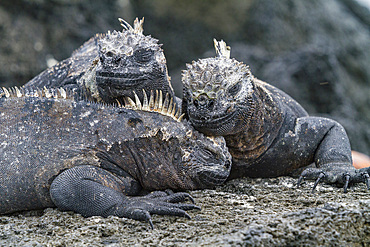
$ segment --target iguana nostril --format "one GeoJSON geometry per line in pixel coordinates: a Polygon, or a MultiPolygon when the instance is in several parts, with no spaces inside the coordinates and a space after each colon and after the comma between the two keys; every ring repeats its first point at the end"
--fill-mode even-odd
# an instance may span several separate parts
{"type": "Polygon", "coordinates": [[[203,105],[206,105],[208,102],[208,97],[205,95],[201,95],[198,97],[199,105],[205,106],[203,105]]]}
{"type": "Polygon", "coordinates": [[[214,99],[210,99],[207,95],[203,94],[202,94],[195,100],[194,101],[194,105],[199,109],[205,109],[212,110],[215,104],[215,100],[214,99]]]}
{"type": "Polygon", "coordinates": [[[214,99],[210,99],[208,103],[208,107],[211,111],[213,109],[215,104],[215,100],[214,99]]]}
{"type": "Polygon", "coordinates": [[[118,64],[120,63],[122,59],[121,56],[117,56],[115,59],[115,63],[118,64]]]}
{"type": "Polygon", "coordinates": [[[225,163],[225,167],[226,169],[230,168],[231,164],[231,163],[228,159],[225,163]]]}

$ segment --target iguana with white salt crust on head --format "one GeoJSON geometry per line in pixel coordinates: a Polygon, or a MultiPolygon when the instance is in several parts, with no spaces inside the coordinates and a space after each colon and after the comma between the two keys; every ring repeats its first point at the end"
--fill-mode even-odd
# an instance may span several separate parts
{"type": "Polygon", "coordinates": [[[369,188],[369,177],[370,167],[357,170],[352,166],[350,143],[343,127],[335,121],[327,118],[309,116],[305,110],[293,99],[287,94],[263,81],[259,80],[252,75],[249,67],[242,63],[230,58],[230,48],[222,41],[218,42],[214,40],[217,56],[213,58],[200,59],[192,64],[187,64],[187,69],[183,71],[182,80],[184,86],[183,111],[195,129],[208,135],[224,136],[228,147],[233,159],[230,179],[240,177],[274,177],[288,174],[296,169],[308,166],[312,163],[316,163],[316,168],[308,168],[303,171],[298,181],[298,186],[304,178],[316,180],[313,191],[320,181],[344,185],[344,191],[347,191],[348,184],[365,182],[369,188]]]}
{"type": "MultiPolygon", "coordinates": [[[[168,73],[166,59],[160,45],[157,39],[147,36],[143,34],[143,27],[144,17],[139,21],[137,17],[133,27],[119,17],[119,20],[124,28],[122,32],[116,31],[96,35],[86,42],[68,58],[60,62],[54,66],[42,72],[23,86],[26,88],[58,88],[73,89],[81,98],[110,104],[118,102],[123,103],[125,97],[134,97],[133,90],[135,90],[140,99],[143,100],[142,89],[147,91],[154,90],[161,90],[164,95],[168,93],[171,98],[175,97],[168,73]]],[[[180,103],[182,102],[175,98],[180,103]]]]}

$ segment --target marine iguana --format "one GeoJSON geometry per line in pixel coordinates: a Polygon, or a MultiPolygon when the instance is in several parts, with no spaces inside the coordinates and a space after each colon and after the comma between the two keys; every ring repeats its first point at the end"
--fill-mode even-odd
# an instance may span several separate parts
{"type": "Polygon", "coordinates": [[[233,158],[231,174],[229,179],[246,176],[253,177],[272,177],[286,175],[299,168],[315,163],[317,168],[308,168],[303,171],[298,181],[298,187],[303,179],[317,180],[312,190],[313,192],[320,181],[333,184],[343,184],[345,193],[349,183],[365,182],[369,188],[369,177],[370,167],[357,170],[352,166],[350,144],[344,128],[338,123],[330,119],[310,116],[299,104],[287,94],[263,81],[259,80],[252,75],[249,67],[242,63],[230,58],[230,48],[222,41],[218,42],[214,40],[217,56],[213,58],[200,59],[192,64],[187,64],[187,69],[183,71],[182,80],[184,86],[183,109],[194,128],[208,135],[224,136],[230,152],[233,158]]]}
{"type": "MultiPolygon", "coordinates": [[[[139,21],[137,17],[134,22],[134,27],[130,26],[127,22],[120,18],[119,20],[124,28],[123,32],[115,31],[96,35],[86,42],[68,58],[60,62],[54,66],[42,72],[23,86],[26,88],[59,88],[72,89],[77,92],[77,96],[100,102],[115,104],[117,100],[122,103],[126,96],[133,97],[132,91],[135,89],[141,101],[143,99],[142,90],[161,90],[164,94],[168,93],[173,98],[175,97],[168,73],[165,57],[158,40],[143,34],[143,26],[144,18],[139,21]]],[[[175,98],[179,105],[182,100],[175,98]]]]}
{"type": "Polygon", "coordinates": [[[57,206],[60,210],[71,210],[86,216],[98,215],[103,216],[113,215],[147,221],[152,225],[150,214],[172,215],[190,217],[185,211],[198,208],[192,204],[180,203],[188,198],[192,199],[187,193],[181,192],[170,194],[162,192],[141,196],[142,191],[153,191],[169,189],[179,191],[207,188],[223,183],[229,175],[231,164],[231,157],[222,137],[207,137],[192,128],[188,121],[182,121],[178,110],[168,96],[163,101],[161,92],[151,93],[149,99],[143,90],[144,98],[142,102],[134,92],[135,100],[128,98],[125,107],[121,107],[85,101],[76,101],[63,89],[47,89],[30,91],[16,88],[10,90],[1,88],[0,96],[0,214],[4,214],[19,211],[40,209],[57,206]]]}

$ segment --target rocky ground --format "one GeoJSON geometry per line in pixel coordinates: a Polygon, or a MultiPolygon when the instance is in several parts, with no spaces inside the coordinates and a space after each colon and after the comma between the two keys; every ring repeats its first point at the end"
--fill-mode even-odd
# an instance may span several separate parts
{"type": "Polygon", "coordinates": [[[352,187],[345,195],[342,189],[326,185],[319,185],[316,194],[310,193],[313,182],[305,182],[300,189],[295,188],[296,179],[288,177],[281,177],[272,179],[243,179],[231,181],[225,185],[212,190],[193,191],[191,193],[202,210],[190,212],[192,219],[188,220],[183,218],[162,216],[153,216],[154,230],[147,223],[115,217],[104,218],[98,217],[85,218],[71,212],[61,212],[55,209],[47,209],[42,212],[31,212],[0,217],[0,246],[121,246],[125,245],[166,246],[240,246],[318,246],[370,246],[370,193],[363,184],[352,187]]]}

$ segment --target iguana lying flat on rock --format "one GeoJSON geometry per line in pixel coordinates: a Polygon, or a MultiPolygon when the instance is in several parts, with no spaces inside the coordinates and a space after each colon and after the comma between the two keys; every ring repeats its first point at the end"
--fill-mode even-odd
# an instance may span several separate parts
{"type": "Polygon", "coordinates": [[[91,100],[108,103],[116,103],[117,99],[121,103],[126,96],[133,97],[133,88],[137,93],[141,101],[143,99],[142,88],[148,91],[153,90],[161,90],[164,94],[168,93],[173,98],[175,97],[168,74],[165,56],[157,39],[143,35],[143,26],[144,18],[140,21],[136,18],[133,28],[125,20],[119,19],[124,29],[122,32],[118,31],[109,32],[106,34],[98,34],[85,43],[68,58],[60,62],[54,66],[44,71],[23,86],[26,88],[58,88],[73,89],[78,95],[91,100]]]}
{"type": "Polygon", "coordinates": [[[103,216],[113,215],[151,222],[150,213],[163,214],[189,217],[185,210],[199,208],[191,204],[175,204],[192,197],[182,192],[171,194],[157,192],[146,196],[131,197],[141,194],[142,190],[151,191],[170,189],[178,191],[209,188],[224,182],[230,173],[231,157],[222,137],[209,138],[193,129],[187,121],[182,121],[178,115],[179,111],[168,97],[162,100],[162,94],[157,92],[155,98],[152,92],[148,100],[145,91],[143,102],[136,95],[134,100],[129,99],[126,108],[84,101],[74,101],[63,89],[26,91],[25,89],[0,89],[0,214],[18,211],[39,209],[56,206],[62,210],[71,210],[86,216],[98,215],[103,216]]]}
{"type": "Polygon", "coordinates": [[[242,63],[230,58],[230,49],[223,41],[219,42],[215,41],[217,57],[202,59],[187,65],[187,70],[184,70],[182,79],[184,86],[183,109],[192,124],[197,130],[210,135],[224,136],[233,159],[230,179],[244,176],[255,177],[270,177],[286,175],[298,168],[307,166],[314,162],[317,167],[304,170],[297,185],[304,179],[316,179],[313,191],[320,180],[329,183],[344,184],[344,190],[347,191],[348,183],[354,183],[365,182],[369,189],[369,176],[370,168],[356,170],[352,165],[350,144],[344,128],[338,123],[330,119],[309,116],[303,108],[288,95],[276,88],[254,77],[247,66],[242,63]]]}

